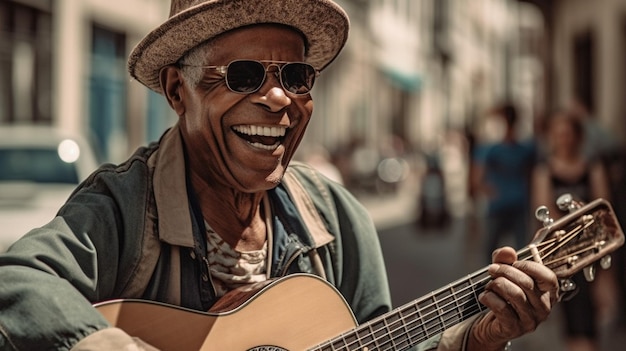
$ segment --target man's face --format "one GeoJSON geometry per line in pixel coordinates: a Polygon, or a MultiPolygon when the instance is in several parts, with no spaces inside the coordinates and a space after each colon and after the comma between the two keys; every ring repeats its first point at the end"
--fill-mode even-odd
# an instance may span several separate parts
{"type": "MultiPolygon", "coordinates": [[[[230,91],[221,75],[213,69],[205,69],[203,78],[194,90],[185,84],[183,88],[186,93],[180,97],[185,109],[180,117],[187,152],[192,173],[211,183],[222,184],[242,192],[257,192],[273,188],[278,184],[304,133],[312,113],[313,103],[310,95],[294,95],[282,89],[279,78],[273,73],[278,67],[270,67],[264,82],[258,91],[248,94],[241,94],[230,91]]],[[[304,60],[304,40],[298,32],[282,26],[263,25],[235,30],[222,35],[214,41],[206,62],[210,65],[226,65],[232,61],[242,59],[299,62],[304,60]]]]}

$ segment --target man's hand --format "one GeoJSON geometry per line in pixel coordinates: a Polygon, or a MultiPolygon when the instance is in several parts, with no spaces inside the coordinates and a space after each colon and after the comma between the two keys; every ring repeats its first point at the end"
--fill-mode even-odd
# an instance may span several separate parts
{"type": "Polygon", "coordinates": [[[558,299],[558,284],[556,276],[551,270],[541,264],[531,261],[517,261],[517,254],[511,247],[504,247],[493,252],[493,263],[488,270],[493,280],[486,285],[485,290],[479,297],[479,301],[490,309],[487,314],[475,323],[470,333],[468,350],[503,350],[508,341],[533,331],[549,316],[553,305],[558,299]]]}

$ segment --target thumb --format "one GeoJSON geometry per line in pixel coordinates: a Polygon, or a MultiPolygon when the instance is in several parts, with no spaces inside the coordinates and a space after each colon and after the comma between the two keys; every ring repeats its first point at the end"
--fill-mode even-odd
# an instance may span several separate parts
{"type": "Polygon", "coordinates": [[[517,259],[517,253],[513,248],[509,247],[503,247],[495,250],[492,254],[492,259],[493,263],[509,264],[513,264],[517,259]]]}

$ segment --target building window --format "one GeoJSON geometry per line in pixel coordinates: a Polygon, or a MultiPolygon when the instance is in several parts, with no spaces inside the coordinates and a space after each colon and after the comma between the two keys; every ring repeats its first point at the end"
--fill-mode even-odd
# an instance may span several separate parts
{"type": "Polygon", "coordinates": [[[589,110],[589,111],[593,112],[595,108],[594,93],[594,40],[592,31],[586,31],[575,36],[574,41],[573,55],[574,61],[574,93],[589,110]]]}
{"type": "Polygon", "coordinates": [[[0,1],[0,124],[21,123],[50,123],[52,119],[51,110],[51,26],[50,0],[43,1],[33,1],[33,7],[10,1],[0,1]]]}
{"type": "Polygon", "coordinates": [[[90,132],[103,159],[109,161],[116,161],[128,152],[125,143],[128,131],[126,115],[127,111],[126,60],[126,36],[122,33],[116,32],[95,24],[92,27],[92,44],[90,64],[89,95],[89,120],[90,132]]]}

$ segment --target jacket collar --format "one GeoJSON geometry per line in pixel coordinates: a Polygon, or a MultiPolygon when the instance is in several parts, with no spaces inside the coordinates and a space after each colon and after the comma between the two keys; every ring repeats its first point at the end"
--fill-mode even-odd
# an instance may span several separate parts
{"type": "Polygon", "coordinates": [[[187,194],[184,150],[179,126],[177,122],[176,125],[166,132],[161,140],[155,166],[153,185],[158,216],[159,236],[161,240],[170,244],[189,247],[194,246],[189,200],[187,194]]]}

